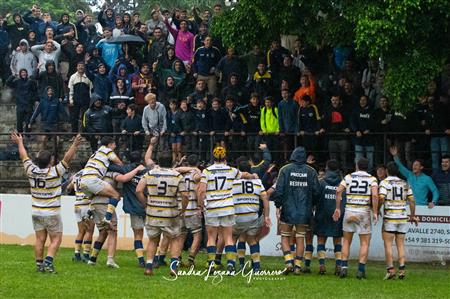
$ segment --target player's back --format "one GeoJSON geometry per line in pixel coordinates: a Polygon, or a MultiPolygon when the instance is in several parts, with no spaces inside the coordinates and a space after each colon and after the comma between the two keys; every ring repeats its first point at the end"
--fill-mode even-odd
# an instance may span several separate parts
{"type": "Polygon", "coordinates": [[[159,226],[164,226],[171,225],[173,220],[179,215],[179,208],[177,198],[179,192],[185,192],[185,186],[182,175],[173,169],[161,168],[158,167],[151,170],[144,175],[147,187],[147,205],[146,210],[147,218],[147,222],[152,225],[159,226]]]}
{"type": "Polygon", "coordinates": [[[185,214],[185,216],[192,216],[197,214],[198,207],[198,203],[197,192],[196,192],[198,185],[193,178],[195,173],[194,171],[190,171],[184,175],[184,180],[186,191],[188,192],[189,196],[189,202],[186,209],[185,214]]]}
{"type": "Polygon", "coordinates": [[[83,170],[82,178],[96,177],[97,178],[103,179],[107,171],[111,161],[117,158],[117,157],[113,150],[105,146],[101,146],[89,159],[85,166],[83,170]]]}
{"type": "Polygon", "coordinates": [[[354,212],[370,212],[370,209],[372,192],[371,188],[374,186],[378,186],[376,178],[364,171],[357,171],[350,174],[346,175],[344,179],[341,183],[346,189],[346,195],[347,201],[345,207],[346,210],[354,212]]]}
{"type": "Polygon", "coordinates": [[[234,214],[234,207],[232,191],[234,181],[240,178],[240,171],[223,163],[216,163],[203,170],[201,182],[206,184],[206,202],[205,204],[207,217],[220,217],[234,214]]]}
{"type": "Polygon", "coordinates": [[[74,204],[75,208],[78,208],[89,205],[91,201],[89,197],[81,190],[81,185],[80,183],[83,170],[80,170],[73,176],[72,181],[73,186],[75,194],[75,202],[74,204]]]}
{"type": "Polygon", "coordinates": [[[31,161],[32,160],[28,158],[24,160],[24,168],[30,184],[32,199],[32,215],[45,216],[58,215],[60,211],[61,204],[60,204],[62,176],[65,174],[68,168],[64,161],[62,161],[55,166],[48,168],[40,168],[31,161]]]}
{"type": "Polygon", "coordinates": [[[260,179],[239,179],[234,181],[233,186],[233,197],[234,207],[236,218],[236,222],[247,222],[252,221],[258,218],[258,213],[260,209],[260,197],[263,192],[265,192],[264,188],[260,179]]]}
{"type": "Polygon", "coordinates": [[[413,198],[413,194],[411,189],[407,182],[395,176],[389,176],[380,183],[379,192],[380,197],[384,200],[384,206],[383,210],[384,214],[383,218],[389,222],[406,222],[408,218],[407,215],[407,200],[413,198]]]}

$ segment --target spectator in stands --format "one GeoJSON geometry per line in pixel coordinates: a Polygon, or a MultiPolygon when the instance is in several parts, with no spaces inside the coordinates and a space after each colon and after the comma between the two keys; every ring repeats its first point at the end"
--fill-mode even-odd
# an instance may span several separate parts
{"type": "Polygon", "coordinates": [[[123,134],[133,134],[133,136],[127,136],[128,140],[126,143],[127,144],[127,148],[129,152],[137,151],[141,151],[143,146],[144,140],[144,131],[142,125],[142,119],[140,115],[136,114],[136,105],[130,103],[126,110],[127,117],[123,121],[121,125],[121,129],[123,134]]]}
{"type": "Polygon", "coordinates": [[[304,95],[308,95],[311,99],[311,103],[314,104],[315,102],[315,81],[310,71],[308,69],[300,78],[300,87],[295,93],[294,98],[300,106],[300,103],[301,100],[304,95]]]}
{"type": "Polygon", "coordinates": [[[31,30],[37,33],[39,30],[39,28],[44,21],[42,18],[41,9],[38,4],[34,4],[31,9],[26,12],[23,16],[23,20],[29,25],[29,30],[31,30]]]}
{"type": "Polygon", "coordinates": [[[40,23],[38,28],[37,35],[37,39],[39,43],[45,43],[47,40],[47,36],[46,34],[47,28],[50,28],[53,33],[53,36],[56,30],[57,24],[57,22],[53,21],[50,12],[44,12],[42,17],[43,21],[44,22],[40,23]]]}
{"type": "Polygon", "coordinates": [[[221,107],[221,102],[219,98],[214,98],[211,103],[211,109],[209,114],[210,116],[210,135],[213,136],[215,145],[225,147],[225,138],[224,133],[230,129],[230,121],[228,118],[227,110],[221,107]]]}
{"type": "Polygon", "coordinates": [[[169,143],[171,147],[172,153],[172,162],[174,163],[180,160],[182,155],[182,149],[183,137],[180,133],[183,131],[181,119],[181,113],[178,108],[177,99],[173,99],[169,101],[169,110],[167,114],[167,132],[169,135],[169,143]]]}
{"type": "Polygon", "coordinates": [[[53,93],[55,97],[62,101],[65,95],[64,90],[64,86],[62,76],[56,72],[55,64],[52,60],[48,60],[45,65],[45,71],[41,72],[38,68],[33,76],[37,82],[38,86],[38,94],[39,98],[47,96],[47,89],[49,86],[53,88],[53,93]]]}
{"type": "Polygon", "coordinates": [[[191,104],[198,103],[198,100],[203,100],[206,104],[210,104],[212,97],[213,96],[209,95],[206,87],[206,83],[204,80],[198,79],[196,83],[194,92],[187,96],[188,104],[191,104]]]}
{"type": "Polygon", "coordinates": [[[238,111],[241,107],[234,101],[233,97],[227,97],[225,101],[225,108],[227,116],[227,126],[225,134],[226,138],[226,143],[229,144],[230,154],[229,159],[233,159],[237,156],[239,152],[245,150],[245,132],[243,127],[242,120],[239,115],[238,111]]]}
{"type": "Polygon", "coordinates": [[[289,50],[281,46],[281,44],[279,40],[273,40],[271,44],[270,48],[267,53],[267,65],[268,67],[271,71],[273,78],[275,82],[280,82],[279,78],[281,74],[281,68],[283,64],[284,57],[290,55],[289,50]]]}
{"type": "Polygon", "coordinates": [[[195,138],[191,135],[194,131],[196,126],[195,121],[195,115],[193,111],[189,107],[186,100],[182,100],[180,104],[180,116],[181,126],[183,130],[180,134],[183,138],[183,143],[184,147],[183,151],[186,153],[190,153],[198,148],[195,146],[195,138]]]}
{"type": "Polygon", "coordinates": [[[293,64],[292,57],[288,55],[285,55],[283,59],[283,63],[280,69],[280,74],[279,79],[280,81],[275,83],[277,84],[275,85],[280,86],[281,82],[281,80],[285,80],[288,82],[291,93],[295,91],[300,87],[299,80],[301,77],[301,73],[298,67],[294,66],[293,64]]]}
{"type": "Polygon", "coordinates": [[[247,93],[247,89],[242,84],[237,73],[231,73],[226,86],[222,88],[221,97],[222,101],[224,101],[229,98],[232,98],[237,105],[242,106],[246,104],[249,95],[247,93]]]}
{"type": "Polygon", "coordinates": [[[260,62],[257,67],[256,71],[253,75],[251,83],[249,87],[250,91],[258,93],[260,97],[264,98],[270,95],[273,95],[274,91],[274,83],[272,79],[272,75],[266,67],[265,62],[260,62]]]}
{"type": "Polygon", "coordinates": [[[374,152],[374,139],[370,134],[373,130],[374,115],[372,110],[368,104],[368,100],[367,96],[363,95],[360,99],[359,103],[359,107],[353,110],[350,123],[351,125],[352,131],[356,133],[356,137],[354,138],[355,150],[355,164],[360,158],[364,157],[368,159],[369,163],[368,171],[370,172],[373,170],[374,152]]]}
{"type": "Polygon", "coordinates": [[[450,112],[449,105],[439,103],[437,99],[429,98],[428,101],[428,107],[427,112],[425,116],[425,133],[431,136],[430,146],[432,162],[432,167],[433,171],[437,171],[439,168],[439,159],[441,155],[448,155],[449,151],[450,120],[450,112]]]}
{"type": "Polygon", "coordinates": [[[235,55],[235,49],[232,47],[228,47],[226,56],[222,57],[217,65],[217,70],[220,74],[221,81],[222,85],[222,88],[224,88],[228,85],[231,73],[237,74],[239,78],[247,78],[247,71],[245,65],[237,55],[235,55]]]}
{"type": "Polygon", "coordinates": [[[270,96],[265,98],[264,107],[261,109],[260,126],[261,129],[259,134],[263,136],[262,139],[265,144],[273,151],[276,149],[275,144],[277,144],[276,137],[279,133],[279,123],[278,119],[279,119],[278,109],[275,105],[275,102],[273,97],[270,96]]]}
{"type": "MultiPolygon", "coordinates": [[[[389,106],[388,99],[383,95],[379,100],[379,108],[374,110],[374,126],[373,131],[379,133],[383,133],[387,134],[392,131],[391,121],[392,117],[392,111],[389,106]]],[[[374,135],[375,145],[375,160],[379,163],[383,161],[383,151],[385,142],[384,135],[374,135]]],[[[387,135],[386,143],[387,142],[391,143],[390,136],[391,135],[387,135]]]]}
{"type": "Polygon", "coordinates": [[[79,132],[79,125],[80,115],[82,116],[89,107],[90,105],[91,93],[94,86],[85,73],[85,66],[84,62],[79,62],[77,65],[77,72],[72,75],[69,80],[68,86],[69,92],[69,100],[71,119],[72,132],[79,132]]]}
{"type": "Polygon", "coordinates": [[[252,50],[246,54],[243,55],[239,57],[246,63],[248,75],[246,79],[249,80],[252,78],[257,69],[257,67],[260,62],[264,62],[265,65],[267,65],[266,60],[266,58],[264,54],[261,50],[259,46],[260,45],[255,44],[254,46],[253,44],[252,50]]]}
{"type": "Polygon", "coordinates": [[[40,70],[41,71],[45,71],[45,65],[47,61],[51,60],[55,63],[56,71],[60,70],[59,69],[59,59],[61,52],[61,48],[60,44],[53,40],[49,40],[43,45],[36,45],[32,47],[31,48],[32,53],[38,58],[38,66],[40,70]]]}
{"type": "Polygon", "coordinates": [[[209,144],[209,137],[208,135],[211,129],[211,119],[209,111],[206,108],[206,103],[204,99],[199,98],[196,103],[197,103],[195,113],[195,122],[196,126],[193,134],[198,135],[196,143],[200,152],[201,160],[206,161],[208,155],[206,152],[209,144]]]}
{"type": "Polygon", "coordinates": [[[2,15],[0,15],[0,78],[2,81],[4,87],[5,84],[10,72],[9,71],[9,67],[8,67],[6,59],[9,53],[9,49],[10,41],[9,33],[3,25],[4,24],[4,20],[2,15]]]}
{"type": "Polygon", "coordinates": [[[145,24],[147,27],[147,31],[150,33],[154,33],[154,29],[156,28],[160,28],[165,36],[167,36],[168,32],[168,31],[164,23],[163,17],[162,17],[159,9],[153,9],[151,12],[151,19],[146,21],[145,24]]]}
{"type": "Polygon", "coordinates": [[[3,23],[3,27],[5,28],[9,35],[11,42],[11,47],[12,49],[16,49],[19,45],[19,44],[22,39],[26,39],[29,30],[29,26],[23,21],[22,16],[18,13],[14,13],[13,16],[13,24],[7,24],[8,20],[7,20],[10,15],[11,14],[7,14],[5,18],[3,23]]]}
{"type": "Polygon", "coordinates": [[[140,68],[140,72],[132,77],[132,83],[131,87],[134,92],[135,103],[138,108],[138,113],[141,112],[148,103],[148,101],[144,98],[151,92],[155,92],[155,88],[152,73],[151,75],[150,67],[147,63],[143,63],[140,68]]]}
{"type": "Polygon", "coordinates": [[[114,28],[115,22],[115,14],[113,9],[108,7],[106,2],[105,1],[98,15],[98,21],[104,29],[107,27],[111,29],[114,28]]]}
{"type": "Polygon", "coordinates": [[[350,111],[355,108],[359,107],[359,99],[360,99],[359,95],[356,91],[352,82],[345,78],[344,78],[340,81],[344,81],[343,82],[341,97],[341,101],[345,109],[350,111]]]}
{"type": "Polygon", "coordinates": [[[439,194],[438,190],[431,177],[430,177],[423,173],[423,161],[419,159],[414,160],[412,167],[412,171],[408,170],[401,162],[398,156],[398,149],[394,146],[390,147],[390,152],[393,157],[395,162],[399,168],[400,173],[406,178],[412,189],[415,199],[416,205],[428,205],[429,208],[433,208],[437,203],[439,198],[439,194]],[[431,201],[428,201],[428,196],[431,191],[432,197],[431,201]]]}
{"type": "Polygon", "coordinates": [[[412,167],[412,140],[413,135],[407,133],[416,131],[414,129],[418,125],[413,123],[413,113],[403,113],[399,111],[392,111],[391,126],[390,131],[395,134],[391,136],[391,142],[399,149],[399,153],[401,156],[401,160],[406,162],[407,167],[412,167]]]}
{"type": "Polygon", "coordinates": [[[328,134],[328,147],[330,159],[336,160],[340,162],[342,168],[344,169],[348,166],[347,159],[348,152],[350,148],[348,138],[345,133],[350,133],[349,113],[343,106],[341,102],[340,95],[338,92],[334,92],[331,97],[331,105],[326,106],[323,115],[321,132],[328,134]]]}
{"type": "Polygon", "coordinates": [[[166,109],[163,104],[159,103],[154,93],[149,93],[145,96],[145,100],[147,103],[143,111],[142,120],[142,126],[147,136],[156,137],[158,138],[158,147],[155,149],[164,150],[164,140],[165,142],[164,134],[167,130],[167,113],[166,109]]]}
{"type": "Polygon", "coordinates": [[[56,28],[55,34],[56,36],[66,34],[71,31],[71,28],[73,30],[75,39],[78,39],[78,36],[77,32],[76,27],[73,23],[70,22],[70,17],[68,13],[63,13],[60,18],[59,23],[56,28]]]}
{"type": "Polygon", "coordinates": [[[113,88],[113,84],[110,79],[107,72],[107,64],[100,63],[96,72],[92,73],[86,70],[86,74],[93,84],[93,92],[102,98],[105,104],[110,104],[110,98],[113,88]]]}
{"type": "Polygon", "coordinates": [[[312,100],[310,96],[305,94],[300,101],[300,107],[298,111],[298,134],[301,138],[303,146],[305,147],[307,151],[313,151],[317,150],[321,126],[320,121],[320,115],[318,109],[316,105],[312,104],[312,100]]]}
{"type": "Polygon", "coordinates": [[[449,172],[450,166],[450,158],[448,155],[444,155],[441,160],[441,168],[433,173],[432,178],[439,192],[439,196],[438,205],[443,206],[450,206],[450,170],[449,172]]]}
{"type": "Polygon", "coordinates": [[[212,46],[212,38],[208,35],[204,40],[204,46],[198,48],[195,53],[193,63],[193,67],[194,77],[205,81],[209,92],[213,96],[217,95],[217,89],[216,66],[220,59],[220,52],[218,48],[212,46]]]}
{"type": "Polygon", "coordinates": [[[175,99],[179,100],[180,96],[180,92],[177,86],[175,86],[175,81],[173,77],[172,76],[168,76],[165,81],[164,84],[159,85],[158,90],[158,101],[161,103],[168,109],[170,100],[175,99]]]}
{"type": "Polygon", "coordinates": [[[151,44],[146,58],[146,61],[152,64],[158,61],[164,54],[168,45],[166,36],[164,35],[163,34],[162,28],[156,26],[153,30],[153,36],[151,40],[151,44]]]}
{"type": "MultiPolygon", "coordinates": [[[[76,67],[78,63],[78,62],[83,61],[87,63],[86,59],[86,55],[85,48],[83,44],[79,43],[75,40],[69,41],[71,40],[65,39],[64,39],[61,44],[62,53],[66,56],[68,63],[68,67],[67,74],[69,77],[76,72],[76,67]]],[[[88,75],[89,69],[90,68],[86,68],[86,72],[88,75]]]]}
{"type": "MultiPolygon", "coordinates": [[[[40,115],[42,127],[43,132],[59,132],[60,130],[58,126],[60,119],[60,115],[62,115],[66,112],[63,111],[63,106],[60,100],[56,95],[54,91],[53,87],[49,86],[45,89],[45,94],[40,99],[39,105],[38,105],[31,118],[29,125],[30,130],[36,118],[40,115]]],[[[45,145],[43,148],[45,149],[45,145]]]]}
{"type": "Polygon", "coordinates": [[[184,64],[189,64],[192,62],[193,54],[194,35],[188,31],[188,24],[187,20],[181,20],[180,23],[179,29],[174,29],[169,23],[168,19],[166,17],[165,22],[166,26],[169,31],[175,38],[175,56],[182,60],[184,64]]]}
{"type": "Polygon", "coordinates": [[[38,99],[36,86],[34,80],[29,79],[28,73],[26,69],[20,69],[18,77],[10,76],[6,82],[7,86],[14,89],[15,98],[16,104],[16,128],[19,133],[24,131],[27,127],[31,118],[35,103],[38,99]]]}
{"type": "MultiPolygon", "coordinates": [[[[107,133],[112,132],[112,118],[113,110],[111,107],[104,104],[104,100],[97,94],[93,93],[91,97],[90,106],[88,110],[84,113],[83,120],[83,131],[89,133],[107,133]]],[[[93,135],[88,135],[87,138],[90,142],[92,152],[95,152],[98,147],[99,136],[93,135]]]]}
{"type": "Polygon", "coordinates": [[[122,131],[121,124],[122,126],[123,121],[127,116],[126,108],[134,102],[134,98],[133,97],[130,89],[126,85],[125,81],[122,79],[117,79],[114,85],[112,93],[108,101],[111,107],[115,109],[112,116],[112,120],[113,132],[117,133],[122,131]]]}
{"type": "Polygon", "coordinates": [[[239,110],[239,115],[242,121],[242,126],[246,136],[247,149],[249,152],[253,152],[259,144],[259,140],[260,124],[261,108],[259,104],[259,95],[256,93],[252,93],[248,104],[239,110]]]}
{"type": "Polygon", "coordinates": [[[96,45],[96,49],[97,48],[101,50],[101,54],[103,58],[109,67],[111,69],[114,65],[121,52],[121,48],[119,44],[115,44],[109,43],[108,42],[112,37],[112,29],[109,27],[104,27],[103,32],[104,38],[99,41],[96,45]]]}
{"type": "Polygon", "coordinates": [[[279,125],[280,135],[282,138],[281,142],[283,145],[284,158],[287,162],[288,156],[288,152],[290,153],[292,148],[294,148],[294,141],[295,135],[298,131],[298,117],[299,107],[297,103],[292,98],[288,89],[282,89],[281,94],[282,100],[278,103],[279,121],[279,125]]]}
{"type": "Polygon", "coordinates": [[[19,43],[18,49],[13,49],[11,57],[10,69],[13,76],[18,76],[21,69],[26,69],[30,76],[34,73],[37,67],[37,62],[35,56],[31,53],[28,41],[26,39],[22,39],[19,43]]]}

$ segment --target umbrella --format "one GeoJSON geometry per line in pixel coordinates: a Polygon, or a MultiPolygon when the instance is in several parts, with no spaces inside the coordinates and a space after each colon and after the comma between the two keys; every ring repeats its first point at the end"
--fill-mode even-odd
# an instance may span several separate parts
{"type": "Polygon", "coordinates": [[[131,44],[143,44],[146,42],[140,37],[135,35],[123,34],[124,35],[119,35],[121,36],[114,37],[107,41],[107,43],[118,44],[126,43],[131,44]]]}

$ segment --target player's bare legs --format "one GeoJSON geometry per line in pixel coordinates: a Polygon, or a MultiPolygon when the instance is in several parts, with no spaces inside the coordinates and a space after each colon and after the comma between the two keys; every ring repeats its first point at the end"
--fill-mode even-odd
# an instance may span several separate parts
{"type": "Polygon", "coordinates": [[[145,263],[143,255],[144,253],[142,241],[143,241],[143,236],[144,232],[143,228],[133,228],[134,240],[134,244],[136,255],[138,259],[139,264],[141,267],[145,267],[145,263]]]}
{"type": "Polygon", "coordinates": [[[113,268],[119,268],[119,265],[116,264],[114,260],[115,252],[116,254],[117,244],[117,230],[110,230],[108,233],[108,253],[107,266],[113,268]]]}
{"type": "Polygon", "coordinates": [[[92,251],[92,254],[88,263],[90,265],[95,265],[97,260],[97,257],[100,252],[102,248],[104,243],[106,240],[108,236],[108,230],[103,228],[100,231],[99,229],[99,234],[95,242],[94,243],[92,251]]]}
{"type": "Polygon", "coordinates": [[[285,274],[287,274],[293,270],[294,264],[294,259],[293,255],[291,251],[291,242],[293,233],[292,230],[293,226],[285,223],[280,223],[281,237],[281,244],[283,252],[285,263],[285,274]]]}
{"type": "Polygon", "coordinates": [[[395,235],[395,240],[398,252],[399,268],[399,278],[402,279],[405,277],[405,270],[406,256],[404,244],[405,242],[405,234],[399,234],[399,233],[395,235]]]}
{"type": "Polygon", "coordinates": [[[215,266],[217,267],[221,267],[222,265],[222,255],[225,245],[225,244],[222,232],[222,227],[218,227],[218,231],[216,247],[215,254],[215,266]]]}
{"type": "Polygon", "coordinates": [[[385,278],[385,279],[389,279],[393,277],[394,277],[395,271],[393,265],[393,252],[392,247],[395,236],[394,234],[386,232],[382,232],[382,236],[384,243],[385,255],[385,259],[387,270],[387,274],[385,278]]]}
{"type": "Polygon", "coordinates": [[[165,260],[166,254],[169,248],[170,243],[170,239],[163,233],[159,242],[158,253],[158,259],[159,260],[155,261],[158,265],[158,267],[161,266],[166,266],[167,264],[165,260]]]}
{"type": "Polygon", "coordinates": [[[359,261],[359,263],[357,277],[359,279],[365,278],[365,266],[367,261],[369,248],[370,244],[371,234],[360,234],[359,236],[360,240],[359,261]]]}
{"type": "Polygon", "coordinates": [[[160,236],[155,236],[157,237],[149,238],[149,241],[147,245],[147,258],[145,270],[144,274],[147,275],[152,275],[153,260],[155,256],[156,251],[160,238],[160,236]]]}
{"type": "Polygon", "coordinates": [[[208,267],[211,267],[211,263],[214,267],[215,262],[216,252],[216,247],[219,230],[219,227],[215,227],[207,225],[206,227],[208,239],[207,240],[207,248],[208,258],[207,256],[208,263],[208,267]]]}
{"type": "Polygon", "coordinates": [[[47,232],[44,228],[44,230],[36,231],[35,234],[36,239],[35,248],[35,258],[36,262],[37,270],[43,272],[44,268],[43,269],[44,250],[45,244],[47,237],[47,232]]]}
{"type": "Polygon", "coordinates": [[[347,276],[348,266],[348,262],[350,247],[352,242],[353,234],[352,232],[345,232],[344,230],[343,235],[342,255],[342,268],[340,273],[340,277],[343,278],[347,276]]]}

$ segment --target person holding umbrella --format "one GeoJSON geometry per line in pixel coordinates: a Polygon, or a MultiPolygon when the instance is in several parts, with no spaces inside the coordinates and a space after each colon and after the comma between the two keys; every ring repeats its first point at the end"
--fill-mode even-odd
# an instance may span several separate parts
{"type": "Polygon", "coordinates": [[[112,39],[112,29],[108,27],[107,27],[103,29],[103,32],[104,38],[99,41],[96,46],[96,48],[100,49],[102,53],[102,56],[105,61],[111,70],[112,67],[113,69],[116,59],[118,58],[121,51],[120,43],[111,43],[112,39]]]}

